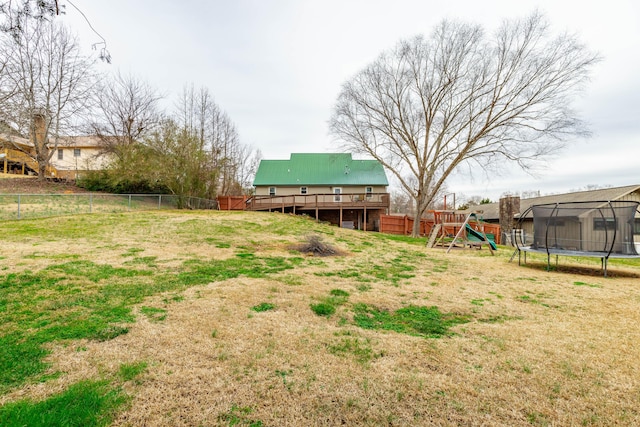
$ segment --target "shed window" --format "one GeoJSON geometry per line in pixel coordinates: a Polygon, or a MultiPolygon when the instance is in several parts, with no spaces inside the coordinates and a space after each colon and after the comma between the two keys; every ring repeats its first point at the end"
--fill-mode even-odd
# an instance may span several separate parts
{"type": "Polygon", "coordinates": [[[81,155],[81,149],[79,148],[75,148],[74,151],[74,157],[80,157],[81,155]]]}
{"type": "Polygon", "coordinates": [[[63,149],[58,149],[57,156],[58,160],[63,160],[63,149]]]}
{"type": "Polygon", "coordinates": [[[598,217],[594,218],[594,225],[593,229],[596,230],[613,230],[617,228],[617,219],[615,218],[607,218],[598,217]]]}
{"type": "Polygon", "coordinates": [[[307,187],[300,187],[300,194],[304,195],[308,194],[308,190],[307,187]]]}
{"type": "Polygon", "coordinates": [[[276,187],[269,187],[269,195],[271,196],[275,196],[276,194],[276,187]]]}

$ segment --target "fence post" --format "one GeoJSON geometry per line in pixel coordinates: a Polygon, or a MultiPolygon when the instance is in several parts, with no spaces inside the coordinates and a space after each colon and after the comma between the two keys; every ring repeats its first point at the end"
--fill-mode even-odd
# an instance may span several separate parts
{"type": "Polygon", "coordinates": [[[92,213],[92,202],[93,196],[91,192],[89,195],[89,213],[92,213]]]}
{"type": "Polygon", "coordinates": [[[160,193],[158,200],[158,208],[160,211],[161,207],[161,202],[162,196],[160,193]]]}
{"type": "Polygon", "coordinates": [[[130,212],[131,208],[131,194],[129,194],[128,197],[128,209],[130,212]]]}
{"type": "Polygon", "coordinates": [[[21,214],[20,210],[21,204],[21,196],[22,195],[18,194],[18,201],[17,218],[20,219],[21,219],[21,214]]]}

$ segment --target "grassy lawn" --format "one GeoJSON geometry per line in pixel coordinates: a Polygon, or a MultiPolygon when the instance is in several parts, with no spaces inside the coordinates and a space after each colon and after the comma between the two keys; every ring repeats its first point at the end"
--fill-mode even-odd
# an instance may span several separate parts
{"type": "Polygon", "coordinates": [[[290,215],[241,212],[158,211],[139,213],[110,213],[0,222],[3,244],[0,254],[0,426],[108,426],[445,425],[640,425],[640,331],[640,260],[611,260],[607,279],[601,276],[599,260],[561,257],[557,266],[546,272],[546,257],[529,254],[526,266],[508,262],[513,251],[503,247],[492,257],[488,251],[425,249],[425,240],[345,230],[290,215]],[[312,234],[337,249],[337,256],[310,256],[295,250],[312,234]]]}

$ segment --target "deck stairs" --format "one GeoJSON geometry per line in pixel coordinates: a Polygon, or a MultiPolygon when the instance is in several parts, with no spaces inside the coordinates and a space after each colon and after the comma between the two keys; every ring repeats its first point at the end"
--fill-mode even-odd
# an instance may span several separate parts
{"type": "MultiPolygon", "coordinates": [[[[5,149],[0,151],[3,153],[6,160],[11,162],[22,163],[27,166],[31,169],[37,172],[39,170],[37,162],[29,155],[19,150],[5,148],[5,149]]],[[[54,166],[48,165],[45,171],[46,176],[51,177],[58,177],[58,171],[54,166]]],[[[0,159],[0,172],[4,172],[3,164],[4,158],[0,159]]]]}

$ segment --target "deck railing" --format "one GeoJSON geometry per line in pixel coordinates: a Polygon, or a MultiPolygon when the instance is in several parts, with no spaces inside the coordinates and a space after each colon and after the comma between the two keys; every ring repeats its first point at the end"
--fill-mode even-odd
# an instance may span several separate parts
{"type": "Polygon", "coordinates": [[[390,198],[388,193],[343,193],[341,194],[322,194],[270,196],[254,196],[248,199],[246,203],[248,210],[275,210],[293,207],[300,210],[321,209],[356,208],[378,209],[389,208],[390,204],[390,198]]]}

